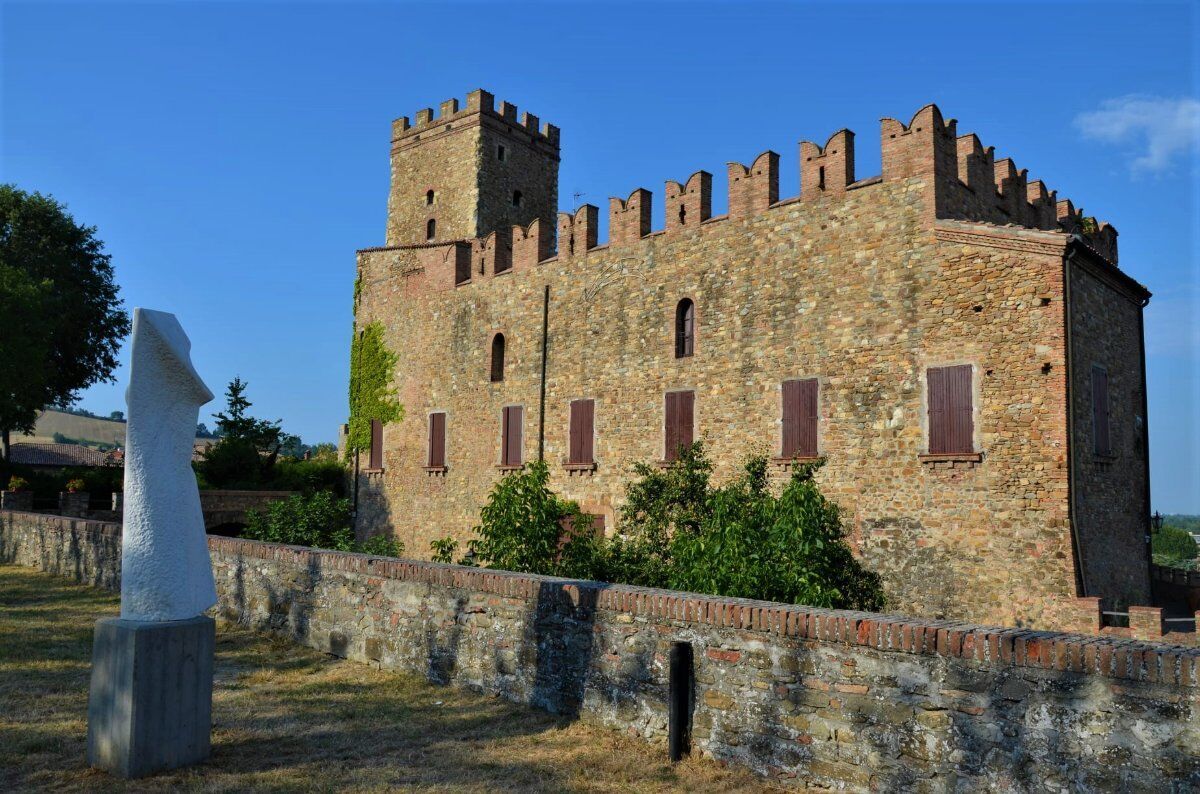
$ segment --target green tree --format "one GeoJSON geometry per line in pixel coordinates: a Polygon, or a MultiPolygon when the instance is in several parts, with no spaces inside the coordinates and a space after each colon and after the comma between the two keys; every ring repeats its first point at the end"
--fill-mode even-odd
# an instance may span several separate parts
{"type": "Polygon", "coordinates": [[[269,479],[285,439],[280,420],[271,421],[254,418],[248,412],[252,404],[244,395],[249,384],[236,377],[229,384],[225,394],[227,401],[226,412],[214,414],[221,439],[206,449],[199,469],[207,484],[214,487],[237,488],[256,488],[269,479]]]}
{"type": "Polygon", "coordinates": [[[1187,531],[1176,526],[1165,524],[1161,529],[1153,533],[1151,541],[1153,559],[1155,563],[1170,567],[1190,568],[1194,566],[1198,552],[1198,546],[1191,534],[1187,531]]]}
{"type": "Polygon", "coordinates": [[[675,589],[826,607],[879,610],[885,601],[878,575],[863,568],[846,543],[839,508],[822,495],[813,477],[821,464],[797,464],[778,498],[768,491],[767,458],[756,456],[747,461],[743,474],[710,494],[705,514],[697,530],[678,532],[671,539],[670,586],[675,589]]]}
{"type": "MultiPolygon", "coordinates": [[[[549,472],[545,461],[535,461],[521,470],[504,476],[494,487],[481,511],[481,524],[474,529],[478,536],[469,544],[480,564],[499,569],[594,579],[601,568],[591,548],[592,536],[586,529],[590,524],[576,503],[561,498],[548,488],[549,472]],[[578,528],[580,531],[564,531],[568,528],[578,528]]],[[[454,551],[445,547],[435,548],[444,558],[454,551]]]]}
{"type": "Polygon", "coordinates": [[[23,191],[10,184],[0,185],[0,312],[5,330],[0,336],[0,456],[7,458],[11,431],[32,431],[38,412],[48,406],[69,407],[80,390],[98,382],[111,381],[121,340],[129,333],[129,317],[122,308],[110,261],[92,227],[79,225],[60,203],[50,197],[23,191]]]}

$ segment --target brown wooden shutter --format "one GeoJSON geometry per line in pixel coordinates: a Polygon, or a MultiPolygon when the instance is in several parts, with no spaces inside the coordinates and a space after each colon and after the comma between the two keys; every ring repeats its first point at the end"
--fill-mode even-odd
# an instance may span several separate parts
{"type": "Polygon", "coordinates": [[[782,422],[781,445],[781,458],[792,458],[798,454],[799,442],[800,381],[796,380],[783,381],[782,388],[782,422]]]}
{"type": "Polygon", "coordinates": [[[818,379],[806,379],[798,382],[798,426],[797,433],[798,441],[796,451],[798,457],[816,457],[818,453],[818,379]]]}
{"type": "Polygon", "coordinates": [[[377,470],[382,469],[382,458],[383,426],[381,421],[373,418],[370,425],[371,439],[368,460],[368,468],[377,470]]]}
{"type": "Polygon", "coordinates": [[[432,413],[429,419],[429,445],[428,466],[433,467],[445,467],[445,460],[446,427],[445,423],[446,415],[442,413],[432,413]]]}
{"type": "Polygon", "coordinates": [[[510,406],[503,409],[502,442],[502,464],[516,466],[522,463],[522,428],[523,408],[519,406],[510,406]]]}
{"type": "Polygon", "coordinates": [[[1094,450],[1097,455],[1108,455],[1112,452],[1109,421],[1109,400],[1107,372],[1099,367],[1093,367],[1092,374],[1093,418],[1094,440],[1094,450]]]}
{"type": "Polygon", "coordinates": [[[679,448],[691,445],[693,438],[694,410],[694,392],[671,392],[666,395],[665,440],[665,460],[673,461],[678,459],[679,448]]]}
{"type": "Polygon", "coordinates": [[[929,432],[929,453],[934,454],[946,454],[969,453],[974,451],[973,426],[972,369],[969,364],[957,366],[927,369],[929,432]]]}
{"type": "Polygon", "coordinates": [[[948,401],[950,414],[950,439],[951,451],[955,453],[969,453],[974,451],[973,423],[972,368],[969,364],[947,368],[948,401]]]}
{"type": "Polygon", "coordinates": [[[817,379],[787,380],[782,385],[783,414],[782,419],[782,443],[781,456],[785,458],[802,457],[816,457],[818,453],[818,383],[817,379]]]}
{"type": "Polygon", "coordinates": [[[587,399],[571,401],[570,408],[569,448],[568,459],[570,463],[593,463],[594,405],[594,400],[587,399]]]}

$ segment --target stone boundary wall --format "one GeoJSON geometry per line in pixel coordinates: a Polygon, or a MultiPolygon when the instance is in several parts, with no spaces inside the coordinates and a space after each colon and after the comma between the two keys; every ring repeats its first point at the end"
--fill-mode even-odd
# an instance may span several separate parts
{"type": "MultiPolygon", "coordinates": [[[[690,643],[694,656],[692,743],[695,751],[800,785],[867,789],[1039,791],[1049,789],[1164,791],[1200,786],[1200,650],[1156,643],[822,609],[544,577],[209,537],[223,617],[286,635],[322,651],[505,697],[662,741],[667,725],[668,657],[673,643],[690,643]]],[[[6,511],[0,513],[0,558],[112,588],[119,579],[119,525],[6,511]]]]}

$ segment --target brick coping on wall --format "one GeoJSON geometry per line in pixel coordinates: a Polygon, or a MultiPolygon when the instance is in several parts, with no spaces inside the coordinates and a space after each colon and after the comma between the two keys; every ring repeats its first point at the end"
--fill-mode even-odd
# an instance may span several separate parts
{"type": "MultiPolygon", "coordinates": [[[[361,574],[373,578],[425,583],[535,601],[549,588],[556,588],[574,605],[685,624],[723,627],[899,653],[957,658],[997,668],[1019,667],[1093,674],[1109,678],[1191,687],[1200,686],[1200,649],[1114,637],[978,625],[959,621],[931,620],[897,615],[820,608],[587,581],[278,544],[209,535],[209,551],[247,558],[279,561],[307,567],[361,574]]],[[[121,524],[27,512],[44,523],[120,537],[121,524]]],[[[21,515],[20,511],[4,510],[6,514],[21,515]]]]}

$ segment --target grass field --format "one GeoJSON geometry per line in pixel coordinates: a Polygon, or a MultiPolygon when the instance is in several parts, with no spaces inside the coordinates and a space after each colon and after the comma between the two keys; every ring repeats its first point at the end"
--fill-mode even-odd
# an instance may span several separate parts
{"type": "Polygon", "coordinates": [[[28,436],[14,436],[12,440],[16,442],[41,443],[52,443],[54,433],[60,433],[69,438],[114,444],[124,447],[126,432],[126,423],[93,417],[89,417],[53,410],[46,410],[39,416],[33,433],[28,436]]]}
{"type": "Polygon", "coordinates": [[[117,596],[24,568],[0,565],[0,791],[386,791],[395,789],[429,791],[740,791],[764,787],[764,782],[742,770],[725,769],[710,761],[692,758],[674,767],[665,761],[665,749],[610,730],[565,721],[488,696],[429,684],[424,680],[322,655],[314,651],[228,626],[218,626],[212,758],[203,765],[126,784],[86,767],[86,707],[92,625],[97,618],[118,612],[117,596]]]}

